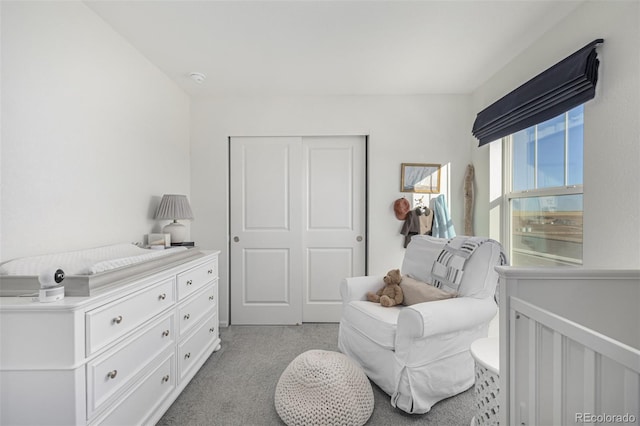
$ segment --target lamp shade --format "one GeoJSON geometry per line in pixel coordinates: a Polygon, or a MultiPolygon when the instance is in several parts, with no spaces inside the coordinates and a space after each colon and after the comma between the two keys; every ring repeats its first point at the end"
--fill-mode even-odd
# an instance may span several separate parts
{"type": "Polygon", "coordinates": [[[194,216],[187,198],[185,195],[165,194],[163,196],[155,214],[155,219],[167,219],[171,220],[184,219],[193,220],[194,216]]]}

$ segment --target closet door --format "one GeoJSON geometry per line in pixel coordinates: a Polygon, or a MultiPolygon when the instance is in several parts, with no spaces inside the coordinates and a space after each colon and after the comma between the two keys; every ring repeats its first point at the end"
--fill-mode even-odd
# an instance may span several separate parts
{"type": "Polygon", "coordinates": [[[341,314],[340,281],[346,277],[365,275],[365,139],[360,136],[333,136],[331,137],[303,137],[303,166],[302,171],[304,175],[302,223],[303,227],[302,241],[304,257],[303,262],[303,322],[338,322],[341,314]]]}
{"type": "Polygon", "coordinates": [[[296,324],[302,322],[302,288],[300,284],[302,273],[301,214],[301,137],[240,137],[230,140],[230,229],[231,233],[230,254],[231,269],[230,274],[231,324],[296,324]]]}
{"type": "Polygon", "coordinates": [[[230,192],[231,268],[230,272],[231,324],[297,324],[303,322],[336,322],[340,320],[341,304],[339,285],[344,277],[365,275],[365,137],[250,137],[232,138],[230,150],[230,192]]]}

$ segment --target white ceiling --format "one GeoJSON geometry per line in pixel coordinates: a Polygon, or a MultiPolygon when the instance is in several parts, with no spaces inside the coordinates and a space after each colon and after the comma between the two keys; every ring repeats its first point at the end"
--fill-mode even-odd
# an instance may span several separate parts
{"type": "Polygon", "coordinates": [[[574,9],[579,1],[510,0],[492,1],[479,0],[417,1],[304,1],[128,0],[88,0],[84,2],[144,55],[192,96],[250,95],[337,95],[470,93],[574,9]],[[200,86],[187,77],[192,70],[204,73],[208,78],[200,86]]]}

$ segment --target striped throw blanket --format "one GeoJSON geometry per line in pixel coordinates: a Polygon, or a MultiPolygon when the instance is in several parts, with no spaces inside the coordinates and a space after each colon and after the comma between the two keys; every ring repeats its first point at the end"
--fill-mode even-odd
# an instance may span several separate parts
{"type": "MultiPolygon", "coordinates": [[[[480,245],[494,240],[482,237],[477,237],[457,236],[447,242],[432,267],[431,272],[434,286],[450,292],[457,292],[463,277],[466,262],[480,245]]],[[[501,249],[500,256],[500,265],[506,265],[508,260],[501,249]]]]}

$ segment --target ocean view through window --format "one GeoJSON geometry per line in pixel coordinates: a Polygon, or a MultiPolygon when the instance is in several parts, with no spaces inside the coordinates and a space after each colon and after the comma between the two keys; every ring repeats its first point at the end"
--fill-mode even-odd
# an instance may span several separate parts
{"type": "Polygon", "coordinates": [[[508,234],[511,264],[517,266],[582,265],[583,217],[583,128],[584,112],[582,105],[552,119],[505,137],[505,166],[507,181],[505,198],[508,203],[508,234]]]}

